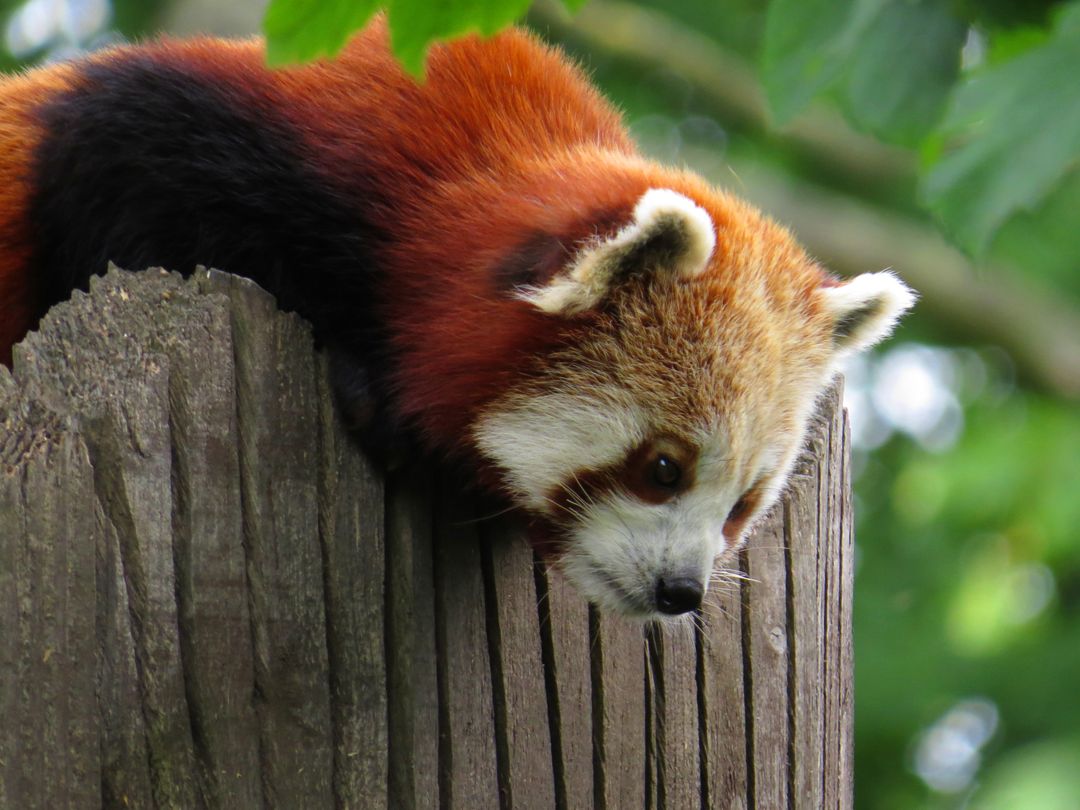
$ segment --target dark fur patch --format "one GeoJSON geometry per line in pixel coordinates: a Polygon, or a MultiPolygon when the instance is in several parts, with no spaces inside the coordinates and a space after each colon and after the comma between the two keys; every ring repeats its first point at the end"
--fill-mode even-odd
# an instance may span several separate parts
{"type": "Polygon", "coordinates": [[[247,276],[275,294],[282,306],[298,311],[321,327],[346,325],[342,318],[360,319],[353,307],[366,305],[371,276],[366,246],[372,236],[354,202],[336,190],[303,158],[300,144],[287,125],[238,88],[219,88],[180,68],[140,55],[88,67],[78,87],[41,108],[41,115],[48,135],[37,151],[29,216],[35,243],[34,263],[45,307],[67,298],[72,288],[85,288],[90,276],[104,271],[109,260],[129,270],[160,266],[188,273],[200,264],[247,276]]]}
{"type": "Polygon", "coordinates": [[[559,238],[553,235],[541,232],[537,232],[528,238],[495,267],[493,277],[497,289],[508,294],[516,293],[525,287],[544,285],[570,261],[571,253],[559,238]]]}
{"type": "Polygon", "coordinates": [[[848,338],[868,319],[878,314],[884,304],[880,299],[874,299],[863,306],[844,314],[835,324],[833,330],[834,341],[841,342],[848,338]]]}
{"type": "Polygon", "coordinates": [[[507,256],[493,268],[493,281],[497,290],[512,295],[527,287],[544,287],[571,264],[582,245],[599,236],[605,238],[613,236],[630,218],[629,208],[621,208],[597,210],[566,233],[555,234],[537,231],[526,238],[507,256]]]}
{"type": "Polygon", "coordinates": [[[565,527],[574,523],[584,506],[612,493],[617,492],[645,503],[656,505],[665,503],[692,489],[695,483],[699,448],[674,436],[658,436],[641,444],[616,463],[601,469],[581,469],[572,475],[571,480],[547,493],[547,501],[557,508],[552,524],[565,527]],[[680,467],[680,477],[677,483],[666,487],[658,484],[652,475],[656,459],[662,454],[680,467]]]}
{"type": "Polygon", "coordinates": [[[370,382],[381,378],[372,364],[379,352],[379,335],[373,330],[371,245],[378,235],[365,223],[360,201],[347,189],[336,188],[314,163],[320,157],[302,144],[285,119],[274,116],[273,98],[241,86],[213,84],[179,62],[138,54],[87,66],[77,86],[42,107],[40,116],[48,134],[35,154],[33,193],[28,212],[35,253],[32,261],[41,311],[68,297],[73,288],[86,288],[90,276],[104,272],[109,261],[131,271],[159,266],[189,274],[199,264],[249,277],[274,294],[283,308],[296,311],[313,323],[318,338],[365,362],[370,382]]]}
{"type": "Polygon", "coordinates": [[[665,222],[663,226],[650,233],[645,239],[629,248],[625,256],[621,259],[619,271],[613,279],[613,283],[618,283],[627,278],[655,272],[658,268],[668,269],[676,264],[686,252],[690,241],[690,236],[680,222],[665,222]]]}

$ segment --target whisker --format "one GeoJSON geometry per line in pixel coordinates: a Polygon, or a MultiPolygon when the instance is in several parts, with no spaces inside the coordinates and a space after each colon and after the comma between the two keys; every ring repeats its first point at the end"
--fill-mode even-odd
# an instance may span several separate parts
{"type": "Polygon", "coordinates": [[[743,582],[747,582],[755,584],[761,584],[761,580],[736,569],[718,568],[713,571],[709,582],[730,582],[734,581],[743,582]]]}
{"type": "Polygon", "coordinates": [[[496,518],[513,512],[518,511],[518,507],[514,505],[510,506],[490,514],[470,518],[466,518],[449,522],[453,526],[464,526],[476,524],[496,518]]]}

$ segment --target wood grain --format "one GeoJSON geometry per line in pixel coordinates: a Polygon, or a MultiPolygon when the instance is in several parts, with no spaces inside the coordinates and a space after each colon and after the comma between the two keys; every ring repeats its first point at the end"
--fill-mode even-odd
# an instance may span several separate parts
{"type": "Polygon", "coordinates": [[[760,523],[744,554],[745,569],[749,579],[744,586],[743,622],[744,634],[744,653],[749,681],[743,685],[750,693],[750,733],[754,806],[762,808],[782,808],[787,806],[789,793],[789,706],[790,696],[787,591],[782,510],[775,510],[760,523]]]}
{"type": "Polygon", "coordinates": [[[543,672],[539,618],[531,549],[520,541],[520,532],[513,521],[499,519],[484,527],[484,562],[488,602],[488,637],[492,663],[492,680],[495,692],[496,739],[498,747],[500,797],[504,810],[521,810],[551,808],[555,806],[555,787],[546,691],[543,672]]]}
{"type": "Polygon", "coordinates": [[[853,552],[848,436],[837,389],[827,395],[787,495],[751,537],[743,557],[745,572],[714,581],[697,624],[645,628],[592,610],[557,572],[538,564],[513,518],[476,520],[499,509],[462,493],[453,473],[420,460],[387,475],[360,451],[335,411],[326,360],[314,347],[309,328],[249,282],[217,273],[133,275],[114,270],[49,314],[0,373],[0,749],[0,807],[268,808],[649,810],[853,807],[851,611],[853,552]]]}
{"type": "Polygon", "coordinates": [[[336,409],[325,363],[320,363],[318,381],[320,429],[319,526],[322,547],[334,748],[334,796],[337,807],[376,810],[386,809],[389,770],[385,646],[385,529],[385,493],[382,472],[357,450],[336,409]]]}
{"type": "Polygon", "coordinates": [[[538,570],[538,581],[544,661],[551,722],[556,784],[556,807],[560,810],[591,810],[594,806],[592,695],[588,605],[558,572],[545,567],[538,570]]]}
{"type": "Polygon", "coordinates": [[[324,584],[318,520],[318,398],[310,331],[297,317],[277,316],[271,297],[250,293],[250,284],[231,277],[221,277],[232,305],[236,368],[239,474],[254,650],[255,704],[261,728],[260,744],[265,802],[270,806],[329,806],[332,802],[332,783],[323,776],[330,773],[333,759],[324,584]],[[266,463],[276,455],[290,460],[283,464],[266,463]]]}
{"type": "Polygon", "coordinates": [[[593,640],[592,661],[595,797],[596,806],[605,810],[645,807],[646,757],[645,652],[642,628],[617,617],[601,614],[594,609],[590,613],[593,640]]]}
{"type": "Polygon", "coordinates": [[[824,619],[822,635],[824,649],[820,664],[823,702],[823,735],[822,744],[823,758],[822,773],[837,776],[823,779],[822,804],[828,808],[840,808],[840,784],[841,685],[842,671],[839,659],[843,636],[847,630],[840,626],[841,616],[840,605],[844,597],[840,560],[842,505],[842,495],[838,490],[843,477],[841,466],[844,449],[842,432],[833,420],[829,425],[826,449],[825,490],[821,496],[819,512],[821,524],[821,535],[824,540],[823,569],[823,597],[821,603],[824,619]]]}
{"type": "Polygon", "coordinates": [[[477,518],[471,500],[462,497],[457,485],[446,477],[439,490],[434,553],[440,716],[440,806],[445,810],[498,810],[499,790],[491,664],[488,653],[486,601],[477,518]]]}
{"type": "Polygon", "coordinates": [[[701,808],[702,802],[701,760],[697,671],[697,648],[694,626],[687,622],[654,627],[648,637],[651,662],[652,688],[656,760],[657,806],[667,808],[701,808]]]}
{"type": "Polygon", "coordinates": [[[699,634],[699,652],[698,675],[704,729],[701,738],[703,757],[703,806],[714,810],[746,810],[749,805],[747,730],[743,643],[741,586],[739,580],[715,582],[710,588],[702,614],[702,628],[699,634]]]}
{"type": "Polygon", "coordinates": [[[824,617],[820,608],[823,584],[823,566],[826,556],[824,528],[818,516],[818,496],[827,492],[827,472],[821,460],[828,446],[830,424],[819,416],[811,425],[806,449],[800,458],[792,477],[791,493],[783,513],[785,545],[789,574],[789,607],[792,685],[792,756],[791,801],[793,808],[812,810],[823,806],[821,775],[823,748],[823,708],[820,663],[822,659],[824,639],[824,617]]]}
{"type": "Polygon", "coordinates": [[[389,741],[388,805],[396,810],[426,810],[439,807],[439,717],[435,612],[432,549],[431,479],[424,471],[410,468],[393,472],[388,478],[386,524],[387,548],[387,674],[389,741]]]}
{"type": "Polygon", "coordinates": [[[838,656],[839,721],[838,736],[838,804],[841,810],[853,810],[855,774],[854,751],[854,681],[853,610],[855,557],[854,540],[854,523],[850,455],[851,430],[846,411],[836,409],[836,418],[841,424],[837,432],[843,441],[832,463],[841,465],[842,473],[839,484],[841,507],[839,538],[840,547],[839,620],[835,630],[840,636],[838,656]]]}

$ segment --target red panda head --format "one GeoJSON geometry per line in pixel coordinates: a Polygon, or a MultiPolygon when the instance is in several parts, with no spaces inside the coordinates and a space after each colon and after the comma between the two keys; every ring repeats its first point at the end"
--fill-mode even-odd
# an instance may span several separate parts
{"type": "Polygon", "coordinates": [[[519,289],[518,297],[547,317],[581,325],[568,340],[537,359],[532,369],[481,410],[472,428],[476,449],[500,471],[504,486],[534,517],[535,539],[587,597],[602,608],[646,618],[685,613],[700,605],[717,561],[735,552],[750,525],[775,501],[801,447],[815,400],[831,379],[842,356],[881,340],[915,299],[910,290],[890,272],[867,274],[841,284],[828,277],[780,227],[736,199],[687,183],[687,192],[655,187],[639,197],[625,225],[579,244],[566,264],[539,283],[519,289]]]}

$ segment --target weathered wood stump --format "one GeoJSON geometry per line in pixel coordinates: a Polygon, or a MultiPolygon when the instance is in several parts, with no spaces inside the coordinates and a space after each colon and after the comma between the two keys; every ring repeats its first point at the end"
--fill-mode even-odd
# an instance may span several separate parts
{"type": "Polygon", "coordinates": [[[851,615],[852,550],[846,430],[835,390],[826,399],[789,494],[757,531],[742,559],[746,578],[737,589],[713,591],[699,623],[646,630],[593,611],[555,574],[538,565],[507,519],[483,519],[447,474],[418,468],[384,477],[351,442],[333,408],[325,365],[301,319],[277,312],[270,297],[247,281],[220,274],[112,273],[47,316],[41,330],[17,348],[12,374],[0,367],[0,808],[37,808],[536,808],[631,810],[638,808],[849,808],[852,788],[851,615]]]}

